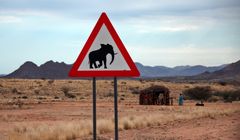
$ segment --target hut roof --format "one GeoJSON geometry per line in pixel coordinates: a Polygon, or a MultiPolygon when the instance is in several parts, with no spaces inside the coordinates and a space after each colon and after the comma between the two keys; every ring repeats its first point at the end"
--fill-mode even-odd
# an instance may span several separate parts
{"type": "Polygon", "coordinates": [[[148,93],[146,94],[151,93],[169,93],[169,89],[168,88],[164,86],[155,85],[150,87],[149,87],[140,91],[140,93],[148,93]]]}

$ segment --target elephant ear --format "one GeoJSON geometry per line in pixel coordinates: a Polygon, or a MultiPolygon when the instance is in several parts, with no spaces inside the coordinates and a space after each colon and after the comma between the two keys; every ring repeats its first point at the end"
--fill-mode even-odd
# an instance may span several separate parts
{"type": "Polygon", "coordinates": [[[106,44],[100,44],[101,46],[102,49],[105,45],[106,44]]]}
{"type": "Polygon", "coordinates": [[[108,49],[109,48],[113,48],[113,46],[109,44],[107,44],[108,49]]]}

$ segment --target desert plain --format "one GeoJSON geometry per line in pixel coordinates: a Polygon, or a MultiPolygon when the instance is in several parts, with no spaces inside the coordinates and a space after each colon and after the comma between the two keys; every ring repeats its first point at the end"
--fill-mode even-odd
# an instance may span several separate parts
{"type": "MultiPolygon", "coordinates": [[[[187,139],[192,140],[214,139],[221,140],[240,140],[240,105],[239,101],[229,102],[224,102],[220,100],[213,102],[205,102],[205,107],[195,106],[196,101],[190,100],[185,100],[183,106],[178,106],[178,97],[184,90],[198,86],[209,86],[215,91],[221,91],[234,90],[239,88],[239,86],[227,84],[223,85],[217,83],[199,82],[178,83],[174,82],[164,82],[160,80],[140,80],[118,79],[118,100],[119,122],[119,140],[126,140],[183,140],[187,139]],[[173,97],[173,105],[169,106],[155,105],[139,105],[139,91],[154,85],[160,85],[169,88],[171,97],[173,97]]],[[[62,80],[40,79],[0,79],[0,140],[92,140],[92,79],[80,80],[62,80]]],[[[113,94],[113,79],[99,80],[98,78],[97,83],[97,136],[99,140],[109,140],[114,139],[114,123],[113,94]]]]}

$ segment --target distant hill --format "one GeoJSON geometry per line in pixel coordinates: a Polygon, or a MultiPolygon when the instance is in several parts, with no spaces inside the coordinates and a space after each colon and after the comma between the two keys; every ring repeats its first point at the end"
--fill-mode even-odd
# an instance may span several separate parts
{"type": "Polygon", "coordinates": [[[192,66],[178,66],[171,68],[163,66],[155,66],[153,67],[149,66],[145,66],[139,63],[136,63],[137,66],[140,72],[142,77],[165,77],[182,76],[191,76],[199,74],[206,72],[213,72],[221,69],[225,67],[226,65],[217,66],[213,67],[208,67],[200,65],[192,66]]]}
{"type": "MultiPolygon", "coordinates": [[[[54,79],[65,79],[69,78],[68,73],[72,65],[68,64],[66,64],[63,62],[60,63],[58,62],[49,61],[39,66],[38,66],[32,62],[28,61],[27,61],[16,70],[8,75],[4,76],[4,78],[16,78],[37,79],[41,78],[54,79]]],[[[145,66],[140,63],[136,63],[136,65],[141,73],[141,77],[146,78],[159,77],[163,77],[184,76],[191,76],[199,74],[206,72],[212,72],[217,71],[225,67],[227,65],[223,65],[214,67],[208,67],[199,65],[195,66],[178,66],[171,68],[163,66],[153,66],[155,67],[149,66],[145,66]]]]}
{"type": "Polygon", "coordinates": [[[68,71],[70,70],[71,66],[72,65],[68,65],[63,62],[61,63],[50,61],[47,62],[39,66],[38,66],[32,62],[28,61],[29,62],[26,62],[13,72],[3,77],[6,78],[23,78],[36,79],[41,78],[58,79],[64,79],[68,78],[68,71]]]}
{"type": "Polygon", "coordinates": [[[203,79],[216,80],[235,80],[240,81],[240,60],[236,62],[228,65],[222,69],[212,72],[205,72],[201,74],[191,77],[193,79],[201,79],[199,80],[203,79]]]}

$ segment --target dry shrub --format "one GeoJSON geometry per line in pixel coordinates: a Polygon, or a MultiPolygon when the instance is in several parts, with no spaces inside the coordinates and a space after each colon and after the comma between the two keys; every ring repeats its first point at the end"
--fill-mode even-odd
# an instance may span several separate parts
{"type": "Polygon", "coordinates": [[[39,96],[40,90],[34,90],[34,92],[37,96],[38,94],[39,96]]]}
{"type": "Polygon", "coordinates": [[[114,97],[114,93],[113,92],[109,92],[106,94],[104,94],[104,97],[114,97]]]}
{"type": "Polygon", "coordinates": [[[92,132],[91,128],[90,121],[81,121],[83,122],[60,123],[56,125],[52,126],[46,125],[39,125],[33,124],[30,128],[29,125],[21,126],[16,127],[12,133],[10,135],[10,140],[66,140],[75,139],[78,137],[86,136],[91,134],[92,132]]]}
{"type": "MultiPolygon", "coordinates": [[[[219,115],[228,115],[235,112],[240,111],[239,108],[232,108],[221,110],[223,109],[211,108],[213,109],[208,108],[188,107],[184,108],[178,107],[163,107],[163,110],[173,113],[161,114],[146,114],[139,116],[132,116],[121,118],[119,121],[119,130],[125,130],[143,128],[149,126],[165,124],[169,122],[176,121],[187,120],[205,117],[209,118],[214,119],[219,115]]],[[[63,122],[58,124],[52,125],[31,125],[33,126],[28,125],[16,127],[10,135],[10,140],[43,140],[41,139],[48,140],[67,140],[79,138],[83,137],[88,136],[92,133],[92,123],[89,119],[88,121],[74,122],[68,122],[70,123],[63,122]]],[[[101,134],[114,131],[114,123],[113,119],[105,119],[97,121],[97,133],[101,134]]]]}
{"type": "Polygon", "coordinates": [[[135,87],[129,87],[129,91],[130,90],[132,94],[139,94],[140,92],[139,86],[135,87]]]}
{"type": "Polygon", "coordinates": [[[210,102],[216,102],[222,100],[222,98],[217,96],[213,96],[215,95],[211,96],[208,100],[210,102]]]}
{"type": "Polygon", "coordinates": [[[12,91],[12,93],[18,93],[18,90],[15,88],[13,88],[12,91]]]}
{"type": "Polygon", "coordinates": [[[54,83],[54,80],[49,80],[48,83],[50,85],[54,83]]]}
{"type": "Polygon", "coordinates": [[[217,83],[222,86],[226,86],[227,84],[227,82],[225,81],[221,81],[223,80],[217,82],[217,83]]]}
{"type": "Polygon", "coordinates": [[[61,90],[64,94],[66,97],[71,98],[76,98],[76,96],[72,94],[69,93],[70,89],[71,88],[65,86],[61,88],[61,90]]]}
{"type": "Polygon", "coordinates": [[[113,120],[99,120],[101,121],[97,121],[97,127],[98,133],[103,134],[103,133],[112,132],[110,131],[114,130],[114,124],[113,120]]]}
{"type": "Polygon", "coordinates": [[[61,89],[61,90],[64,94],[68,94],[70,90],[70,88],[65,86],[64,85],[61,89]]]}

